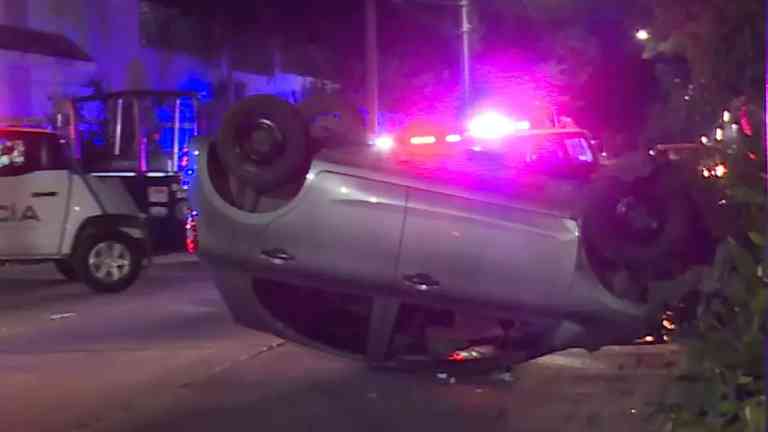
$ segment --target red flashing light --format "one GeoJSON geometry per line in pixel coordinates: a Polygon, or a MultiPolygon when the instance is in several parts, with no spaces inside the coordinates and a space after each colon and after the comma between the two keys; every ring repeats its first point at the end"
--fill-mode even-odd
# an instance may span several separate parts
{"type": "Polygon", "coordinates": [[[196,254],[199,248],[199,243],[197,227],[197,223],[195,219],[196,212],[190,211],[187,216],[185,228],[186,232],[186,239],[185,243],[187,252],[191,254],[196,254]]]}

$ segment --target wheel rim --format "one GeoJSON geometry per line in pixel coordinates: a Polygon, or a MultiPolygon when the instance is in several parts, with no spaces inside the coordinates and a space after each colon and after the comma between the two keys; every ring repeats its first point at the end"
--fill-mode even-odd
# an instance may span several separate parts
{"type": "Polygon", "coordinates": [[[272,121],[262,118],[257,118],[255,121],[241,124],[239,128],[237,136],[240,143],[240,150],[245,156],[250,161],[260,165],[266,165],[271,163],[285,151],[285,145],[283,135],[277,126],[272,121]]]}
{"type": "Polygon", "coordinates": [[[106,241],[98,244],[94,247],[89,255],[88,261],[90,272],[97,280],[107,283],[114,283],[126,277],[131,269],[131,255],[129,250],[124,244],[113,241],[106,241]]]}

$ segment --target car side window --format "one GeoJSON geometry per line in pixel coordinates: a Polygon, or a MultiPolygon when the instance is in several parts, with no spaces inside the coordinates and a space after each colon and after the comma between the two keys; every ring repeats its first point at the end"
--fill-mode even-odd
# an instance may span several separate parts
{"type": "Polygon", "coordinates": [[[23,175],[36,171],[53,170],[65,170],[71,168],[68,142],[54,134],[34,132],[23,132],[11,131],[9,132],[0,132],[0,177],[7,177],[23,175]]]}
{"type": "Polygon", "coordinates": [[[18,175],[23,171],[25,166],[29,163],[27,156],[26,147],[24,141],[19,139],[0,138],[0,177],[6,177],[18,175]]]}
{"type": "Polygon", "coordinates": [[[593,162],[593,155],[589,144],[586,139],[579,137],[575,138],[567,138],[564,140],[570,156],[575,159],[580,161],[587,162],[593,162]]]}

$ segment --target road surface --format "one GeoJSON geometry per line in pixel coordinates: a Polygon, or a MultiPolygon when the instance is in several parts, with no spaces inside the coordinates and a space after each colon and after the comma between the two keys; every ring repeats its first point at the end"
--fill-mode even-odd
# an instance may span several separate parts
{"type": "Polygon", "coordinates": [[[678,363],[680,351],[672,345],[644,347],[610,347],[592,355],[580,350],[568,350],[515,368],[509,377],[458,378],[455,383],[434,376],[368,371],[363,365],[296,346],[271,335],[234,326],[202,266],[197,262],[172,258],[151,268],[133,288],[119,295],[96,295],[79,285],[61,280],[51,266],[0,268],[0,431],[17,432],[80,431],[391,431],[395,430],[484,431],[637,431],[658,430],[645,419],[651,404],[669,392],[669,378],[678,363]]]}

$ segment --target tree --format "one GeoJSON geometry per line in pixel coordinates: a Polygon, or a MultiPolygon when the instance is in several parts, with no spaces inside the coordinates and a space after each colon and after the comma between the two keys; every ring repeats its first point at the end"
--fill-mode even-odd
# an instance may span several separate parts
{"type": "MultiPolygon", "coordinates": [[[[679,341],[687,348],[687,371],[678,387],[680,402],[663,406],[670,431],[762,431],[766,427],[765,368],[764,346],[767,330],[765,318],[766,291],[768,287],[765,232],[766,204],[765,138],[763,129],[765,84],[764,79],[764,10],[761,0],[730,2],[723,0],[660,0],[654,3],[653,37],[646,51],[646,57],[677,57],[685,60],[691,72],[683,98],[687,105],[689,125],[705,134],[715,125],[728,128],[737,125],[738,141],[728,143],[727,164],[729,170],[724,187],[728,203],[742,208],[737,217],[722,223],[734,233],[723,244],[700,290],[706,294],[699,319],[690,333],[679,341]],[[721,120],[723,108],[729,108],[733,114],[733,120],[721,120]]],[[[681,104],[678,94],[666,100],[668,108],[681,104]]],[[[667,88],[674,87],[667,78],[667,88]]]]}
{"type": "MultiPolygon", "coordinates": [[[[763,93],[765,48],[765,12],[762,0],[744,0],[736,2],[725,0],[656,0],[653,4],[652,36],[645,53],[646,58],[676,57],[685,59],[690,69],[690,77],[686,77],[687,91],[682,98],[667,99],[667,106],[674,110],[674,105],[685,104],[690,112],[688,122],[694,128],[703,132],[731,101],[740,96],[746,96],[752,105],[762,106],[761,97],[763,93]]],[[[671,85],[667,77],[666,84],[671,85]]]]}

